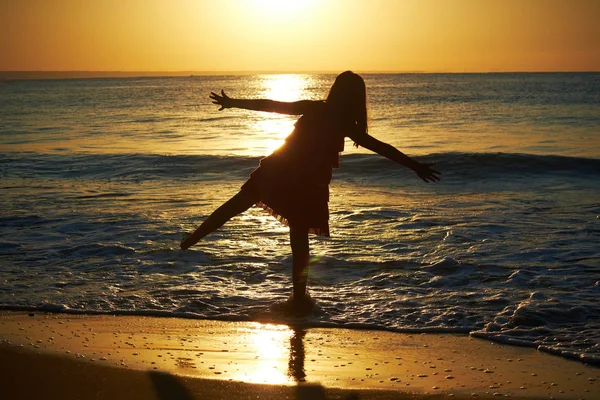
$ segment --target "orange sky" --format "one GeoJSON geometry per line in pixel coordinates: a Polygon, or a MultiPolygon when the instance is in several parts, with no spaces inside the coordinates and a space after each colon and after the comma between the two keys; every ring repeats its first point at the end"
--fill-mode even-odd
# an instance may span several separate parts
{"type": "Polygon", "coordinates": [[[13,0],[0,2],[0,70],[181,71],[338,71],[348,69],[359,71],[458,71],[600,71],[600,0],[13,0]]]}

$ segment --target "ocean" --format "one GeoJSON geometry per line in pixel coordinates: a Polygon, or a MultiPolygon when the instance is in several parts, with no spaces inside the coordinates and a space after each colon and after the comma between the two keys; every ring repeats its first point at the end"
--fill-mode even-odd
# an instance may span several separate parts
{"type": "Polygon", "coordinates": [[[75,313],[97,313],[256,321],[408,332],[456,332],[505,343],[529,347],[600,365],[600,73],[504,73],[496,74],[366,74],[371,134],[423,162],[435,162],[443,177],[439,183],[425,183],[408,170],[347,141],[340,168],[334,171],[330,202],[332,238],[310,237],[312,255],[309,286],[317,307],[311,317],[290,320],[270,312],[270,306],[287,298],[291,290],[291,255],[287,228],[258,207],[238,216],[186,252],[178,248],[183,233],[191,231],[217,207],[237,192],[260,159],[279,146],[292,130],[296,117],[232,109],[219,112],[207,96],[223,88],[231,97],[262,97],[285,101],[323,98],[336,76],[311,74],[30,80],[0,81],[0,168],[2,201],[0,211],[0,309],[75,313]]]}

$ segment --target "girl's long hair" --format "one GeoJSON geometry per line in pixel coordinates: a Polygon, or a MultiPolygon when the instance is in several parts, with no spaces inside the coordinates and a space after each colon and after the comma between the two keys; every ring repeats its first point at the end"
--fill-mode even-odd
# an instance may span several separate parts
{"type": "Polygon", "coordinates": [[[351,71],[346,71],[338,75],[327,96],[326,102],[333,110],[337,114],[346,121],[353,125],[352,129],[355,129],[358,134],[368,133],[367,103],[366,86],[362,77],[351,71]]]}

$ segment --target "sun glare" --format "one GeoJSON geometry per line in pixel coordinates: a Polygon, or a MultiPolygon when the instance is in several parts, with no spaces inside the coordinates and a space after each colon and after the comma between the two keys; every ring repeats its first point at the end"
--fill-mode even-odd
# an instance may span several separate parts
{"type": "Polygon", "coordinates": [[[270,99],[282,101],[293,101],[300,100],[309,82],[308,76],[297,74],[280,74],[278,75],[265,75],[261,77],[265,97],[270,99]]]}
{"type": "Polygon", "coordinates": [[[312,2],[311,0],[250,0],[250,5],[253,10],[258,13],[265,14],[271,17],[276,17],[278,18],[287,17],[306,10],[312,2]]]}
{"type": "MultiPolygon", "coordinates": [[[[308,98],[306,91],[310,84],[310,77],[307,75],[293,74],[283,74],[279,75],[265,75],[260,77],[261,81],[262,91],[260,97],[274,100],[290,102],[308,98]]],[[[272,114],[268,114],[255,122],[254,128],[262,132],[270,138],[267,143],[265,151],[269,154],[280,146],[293,129],[298,116],[291,116],[272,114]]]]}

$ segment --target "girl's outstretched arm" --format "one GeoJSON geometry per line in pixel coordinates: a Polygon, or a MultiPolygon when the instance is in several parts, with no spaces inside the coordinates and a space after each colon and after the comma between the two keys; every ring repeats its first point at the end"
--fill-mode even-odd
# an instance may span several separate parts
{"type": "Polygon", "coordinates": [[[420,163],[404,154],[394,147],[367,134],[363,134],[361,135],[351,135],[350,138],[354,140],[359,145],[413,170],[424,182],[433,182],[441,180],[439,176],[441,173],[433,168],[434,163],[420,163]]]}
{"type": "Polygon", "coordinates": [[[265,99],[235,99],[228,97],[222,89],[221,91],[221,95],[211,92],[210,98],[213,100],[213,104],[221,105],[220,111],[227,108],[238,108],[257,111],[272,112],[283,114],[296,115],[301,115],[306,113],[317,102],[308,100],[304,100],[293,102],[283,102],[265,99]]]}

